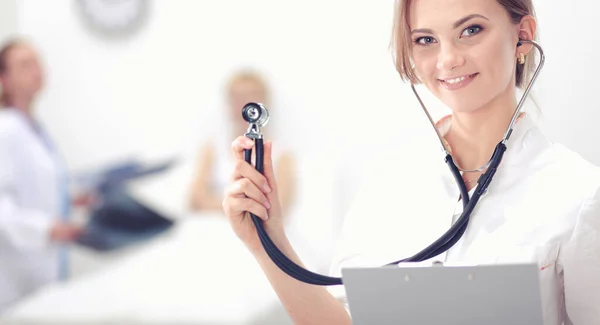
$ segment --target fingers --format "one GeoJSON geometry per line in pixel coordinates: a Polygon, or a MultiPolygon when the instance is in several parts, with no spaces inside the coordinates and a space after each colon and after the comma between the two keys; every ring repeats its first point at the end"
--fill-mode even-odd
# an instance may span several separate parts
{"type": "Polygon", "coordinates": [[[267,209],[270,209],[271,205],[268,199],[261,189],[258,188],[257,185],[247,178],[241,178],[235,182],[226,195],[232,197],[246,197],[251,199],[262,205],[267,209]]]}
{"type": "Polygon", "coordinates": [[[231,148],[233,154],[236,159],[239,159],[243,160],[244,158],[244,150],[247,149],[252,149],[254,145],[254,141],[244,136],[239,136],[239,137],[235,139],[232,143],[231,148]]]}
{"type": "Polygon", "coordinates": [[[254,200],[250,198],[227,196],[224,200],[223,205],[225,212],[228,216],[237,216],[242,215],[246,212],[250,212],[263,220],[268,220],[268,213],[265,207],[254,200]]]}
{"type": "Polygon", "coordinates": [[[81,236],[84,232],[85,231],[82,227],[78,226],[73,226],[72,233],[73,238],[74,240],[81,236]]]}
{"type": "Polygon", "coordinates": [[[275,186],[275,175],[272,157],[272,142],[268,141],[264,142],[264,152],[263,167],[264,175],[259,173],[255,168],[243,159],[243,149],[250,148],[254,145],[253,141],[251,144],[245,142],[246,137],[238,137],[232,144],[232,149],[236,155],[237,161],[235,170],[232,176],[234,180],[244,177],[250,178],[258,186],[266,190],[266,193],[270,193],[275,186]]]}
{"type": "Polygon", "coordinates": [[[236,165],[232,177],[232,183],[225,193],[225,197],[223,201],[223,208],[225,212],[230,218],[242,216],[247,212],[251,213],[266,221],[268,217],[268,212],[271,207],[271,203],[269,199],[274,192],[275,182],[273,163],[271,158],[272,146],[272,142],[265,142],[264,147],[264,175],[260,173],[249,163],[244,160],[244,150],[251,149],[255,146],[255,142],[242,135],[233,141],[231,147],[233,153],[236,159],[236,165]]]}
{"type": "Polygon", "coordinates": [[[83,229],[81,227],[73,225],[60,223],[55,225],[51,231],[51,238],[56,241],[61,242],[71,242],[77,239],[83,233],[83,229]]]}
{"type": "Polygon", "coordinates": [[[272,190],[266,177],[260,173],[252,166],[243,160],[237,160],[235,168],[232,177],[232,181],[236,181],[240,179],[247,178],[265,193],[270,193],[272,190]]]}

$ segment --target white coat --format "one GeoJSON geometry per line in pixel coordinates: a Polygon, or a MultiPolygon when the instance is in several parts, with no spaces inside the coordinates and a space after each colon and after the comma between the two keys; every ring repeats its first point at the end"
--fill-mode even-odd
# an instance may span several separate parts
{"type": "MultiPolygon", "coordinates": [[[[564,147],[551,142],[534,123],[533,119],[526,116],[516,124],[502,162],[487,192],[480,200],[462,239],[446,253],[433,259],[453,263],[488,264],[502,263],[537,262],[540,268],[541,291],[545,325],[600,325],[600,169],[564,147]]],[[[332,270],[333,275],[340,276],[342,268],[356,266],[379,266],[411,256],[426,247],[444,233],[462,212],[458,187],[442,156],[428,157],[425,152],[413,153],[403,151],[398,154],[381,159],[354,202],[345,220],[332,270]]],[[[343,286],[331,287],[332,293],[347,304],[343,286]]],[[[439,130],[442,134],[448,129],[446,125],[439,130]]]]}
{"type": "Polygon", "coordinates": [[[0,108],[0,312],[14,302],[44,285],[57,280],[59,272],[59,247],[51,242],[49,237],[50,229],[55,219],[60,217],[63,197],[60,190],[63,176],[58,157],[48,148],[35,130],[25,114],[15,109],[0,108]]]}

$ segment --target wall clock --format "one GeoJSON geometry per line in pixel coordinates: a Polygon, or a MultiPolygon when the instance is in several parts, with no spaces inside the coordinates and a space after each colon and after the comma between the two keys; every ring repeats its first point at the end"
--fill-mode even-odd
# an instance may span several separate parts
{"type": "Polygon", "coordinates": [[[150,0],[75,0],[77,8],[84,21],[85,25],[94,32],[105,37],[124,37],[133,35],[141,29],[145,24],[149,14],[150,0]]]}

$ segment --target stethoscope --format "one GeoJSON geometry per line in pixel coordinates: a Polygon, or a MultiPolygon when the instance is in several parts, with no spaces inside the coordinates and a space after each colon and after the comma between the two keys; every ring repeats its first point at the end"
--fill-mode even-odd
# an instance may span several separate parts
{"type": "MultiPolygon", "coordinates": [[[[413,84],[411,87],[421,106],[428,118],[439,139],[442,149],[445,154],[445,161],[450,169],[459,187],[463,205],[463,211],[461,215],[446,233],[430,245],[413,256],[384,265],[391,266],[406,262],[419,262],[427,260],[444,253],[457,243],[466,231],[470,217],[481,196],[486,192],[496,172],[506,150],[506,146],[525,101],[545,62],[544,52],[540,45],[530,40],[519,40],[517,47],[525,43],[532,44],[540,53],[540,61],[533,75],[518,104],[503,138],[497,145],[490,159],[485,165],[473,170],[465,170],[455,163],[451,154],[446,147],[442,137],[413,84]],[[469,195],[465,183],[460,172],[483,172],[471,197],[469,195]]],[[[296,264],[281,252],[272,241],[265,230],[261,219],[251,213],[251,217],[261,242],[268,255],[281,270],[290,276],[298,280],[309,284],[325,286],[342,284],[342,278],[326,276],[309,271],[296,264]]],[[[247,103],[242,110],[242,116],[249,126],[245,136],[255,141],[256,155],[255,168],[263,174],[264,152],[263,136],[259,129],[267,125],[269,118],[269,113],[265,106],[259,103],[247,103]]],[[[244,158],[246,162],[251,163],[252,149],[245,149],[244,158]]]]}

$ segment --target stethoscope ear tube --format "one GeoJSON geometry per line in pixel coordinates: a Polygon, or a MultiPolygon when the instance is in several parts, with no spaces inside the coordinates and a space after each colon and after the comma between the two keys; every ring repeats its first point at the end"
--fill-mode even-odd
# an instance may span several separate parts
{"type": "MultiPolygon", "coordinates": [[[[462,215],[451,228],[441,237],[422,251],[408,258],[388,264],[384,266],[396,265],[403,262],[420,262],[434,257],[446,251],[455,244],[462,237],[467,227],[470,216],[474,209],[480,197],[487,189],[504,154],[506,147],[503,143],[499,143],[496,148],[490,168],[480,177],[485,181],[480,181],[472,197],[469,198],[468,192],[460,174],[450,155],[446,156],[446,161],[450,168],[460,188],[464,209],[462,215]]],[[[263,221],[255,215],[250,213],[254,225],[257,231],[260,241],[271,260],[284,272],[290,276],[302,282],[314,285],[324,286],[339,285],[343,284],[342,279],[337,277],[330,277],[315,273],[305,269],[295,263],[282,253],[273,242],[264,228],[263,221]]],[[[262,138],[255,139],[256,155],[256,162],[255,167],[257,171],[264,174],[264,143],[262,138]]],[[[251,148],[244,150],[244,158],[246,162],[251,163],[252,153],[251,148]]]]}
{"type": "Polygon", "coordinates": [[[448,231],[437,240],[426,248],[411,257],[388,264],[392,265],[404,262],[418,262],[426,260],[442,254],[458,242],[466,230],[471,215],[481,196],[486,193],[506,150],[505,144],[501,142],[497,145],[491,160],[490,166],[480,178],[477,186],[473,194],[470,199],[464,182],[456,166],[452,161],[450,156],[446,158],[452,172],[461,190],[461,198],[463,201],[463,211],[461,215],[448,231]]]}

